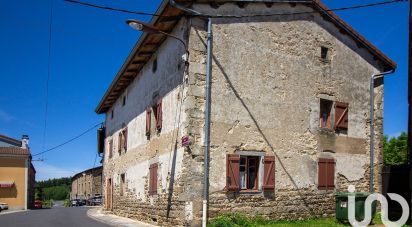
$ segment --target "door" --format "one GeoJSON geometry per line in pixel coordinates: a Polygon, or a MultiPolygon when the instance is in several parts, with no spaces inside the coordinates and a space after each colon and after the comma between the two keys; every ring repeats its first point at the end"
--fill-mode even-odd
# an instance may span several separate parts
{"type": "Polygon", "coordinates": [[[112,180],[110,177],[108,180],[107,187],[107,191],[106,206],[108,210],[112,210],[112,180]]]}

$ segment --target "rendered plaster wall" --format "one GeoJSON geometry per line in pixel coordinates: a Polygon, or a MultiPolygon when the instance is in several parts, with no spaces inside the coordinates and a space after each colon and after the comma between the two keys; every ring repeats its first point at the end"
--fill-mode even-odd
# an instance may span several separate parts
{"type": "MultiPolygon", "coordinates": [[[[169,38],[158,49],[155,56],[149,61],[106,114],[106,132],[104,161],[103,192],[107,203],[108,189],[108,179],[112,179],[113,189],[113,206],[112,213],[160,225],[182,225],[185,221],[184,201],[177,199],[183,190],[181,180],[183,155],[184,151],[179,142],[182,135],[182,125],[185,120],[185,115],[182,104],[184,63],[181,56],[186,52],[179,41],[169,38]],[[149,140],[146,134],[146,108],[155,104],[154,97],[156,93],[162,98],[162,128],[160,132],[152,132],[149,140]],[[158,163],[157,195],[149,195],[149,166],[154,163],[158,163]],[[118,153],[119,142],[119,134],[126,126],[128,130],[127,149],[118,153]],[[109,159],[109,143],[112,139],[113,143],[113,156],[109,159]],[[121,194],[121,173],[126,177],[121,194]],[[157,70],[153,72],[152,67],[155,58],[157,58],[157,70]],[[123,97],[126,97],[126,105],[122,105],[123,97]],[[113,120],[110,116],[113,109],[114,115],[113,120]]],[[[173,34],[184,39],[186,29],[188,25],[186,20],[182,19],[174,29],[173,34]]]]}
{"type": "MultiPolygon", "coordinates": [[[[278,16],[262,18],[213,19],[213,69],[210,159],[210,214],[211,218],[218,213],[238,211],[251,214],[258,213],[274,219],[295,219],[326,215],[334,214],[334,191],[346,191],[349,184],[355,185],[358,191],[367,191],[369,186],[369,82],[371,74],[384,70],[367,50],[359,47],[350,37],[342,33],[331,23],[326,21],[318,14],[303,14],[305,15],[278,16]],[[275,191],[271,193],[243,194],[234,194],[225,192],[226,178],[226,154],[249,151],[257,151],[276,156],[276,180],[275,191]],[[319,103],[320,98],[349,103],[349,128],[347,134],[338,134],[319,129],[319,103]],[[336,190],[322,191],[317,189],[317,162],[319,157],[331,157],[336,160],[335,179],[336,190]],[[320,60],[320,46],[329,47],[330,61],[320,60]]],[[[191,43],[191,57],[197,64],[191,62],[190,70],[193,80],[194,91],[201,93],[204,82],[206,24],[195,18],[192,23],[191,40],[199,39],[203,41],[191,43]]],[[[302,5],[274,4],[271,8],[264,4],[247,4],[240,7],[234,4],[226,3],[216,9],[206,5],[194,5],[195,9],[204,12],[226,14],[286,13],[307,11],[312,9],[302,5]]],[[[381,155],[382,120],[383,98],[383,84],[379,83],[375,90],[376,125],[375,176],[375,190],[379,191],[381,155]]],[[[189,118],[193,120],[192,148],[192,156],[202,156],[203,135],[202,128],[204,118],[196,118],[194,111],[189,118]]],[[[202,106],[203,100],[192,98],[196,105],[202,106]]],[[[201,168],[201,162],[197,162],[197,168],[201,168]]],[[[194,209],[195,214],[201,211],[194,209]]],[[[201,196],[201,189],[197,195],[201,196]]]]}

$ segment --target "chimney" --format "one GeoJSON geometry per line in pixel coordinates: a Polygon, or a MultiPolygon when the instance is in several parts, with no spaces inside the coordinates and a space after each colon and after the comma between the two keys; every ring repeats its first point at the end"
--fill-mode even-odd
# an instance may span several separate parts
{"type": "Polygon", "coordinates": [[[27,135],[22,135],[22,139],[21,141],[22,143],[21,148],[25,149],[29,149],[29,136],[27,135]]]}

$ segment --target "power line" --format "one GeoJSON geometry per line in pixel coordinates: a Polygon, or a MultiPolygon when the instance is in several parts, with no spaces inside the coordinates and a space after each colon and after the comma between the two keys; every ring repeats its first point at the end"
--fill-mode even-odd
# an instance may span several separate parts
{"type": "Polygon", "coordinates": [[[97,127],[98,126],[103,124],[101,123],[99,123],[90,128],[78,135],[58,145],[46,150],[33,155],[31,156],[35,157],[33,156],[38,156],[38,155],[46,153],[56,149],[69,143],[77,139],[86,134],[90,131],[97,127]]]}
{"type": "MultiPolygon", "coordinates": [[[[312,14],[317,12],[315,11],[306,11],[302,12],[280,13],[261,14],[243,15],[212,15],[208,14],[194,15],[193,16],[205,17],[218,18],[245,18],[254,17],[277,16],[297,15],[304,14],[312,14]]],[[[89,3],[77,1],[78,0],[64,0],[64,1],[90,7],[97,8],[105,10],[115,11],[134,14],[143,15],[163,17],[175,17],[173,16],[165,16],[157,14],[144,12],[132,11],[123,9],[97,5],[89,3]]],[[[344,7],[335,8],[324,10],[322,10],[328,12],[335,11],[340,11],[356,9],[371,7],[390,4],[403,2],[407,0],[391,0],[389,1],[384,1],[375,3],[356,5],[344,7]]]]}
{"type": "Polygon", "coordinates": [[[175,17],[173,16],[167,16],[151,13],[135,11],[126,10],[124,9],[116,8],[105,6],[97,5],[90,3],[73,0],[63,0],[70,3],[72,3],[77,4],[89,7],[95,8],[112,11],[116,11],[126,13],[141,15],[149,16],[168,17],[175,17]]]}
{"type": "Polygon", "coordinates": [[[50,7],[49,24],[49,28],[48,47],[48,60],[46,84],[46,93],[45,102],[46,100],[45,109],[44,121],[43,136],[43,140],[42,149],[46,148],[45,147],[46,139],[47,119],[48,111],[48,103],[49,89],[49,85],[51,70],[51,50],[52,34],[53,14],[53,0],[51,0],[50,3],[51,3],[50,7]]]}

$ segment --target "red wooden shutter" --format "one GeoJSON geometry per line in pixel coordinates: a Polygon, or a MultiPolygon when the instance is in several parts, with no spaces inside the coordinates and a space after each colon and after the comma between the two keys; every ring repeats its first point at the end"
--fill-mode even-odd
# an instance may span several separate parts
{"type": "Polygon", "coordinates": [[[318,162],[318,189],[323,190],[335,189],[334,183],[335,163],[336,162],[332,159],[321,158],[318,162]]]}
{"type": "Polygon", "coordinates": [[[263,191],[273,191],[275,187],[275,156],[265,156],[264,159],[264,178],[263,185],[262,187],[263,191]]]}
{"type": "Polygon", "coordinates": [[[162,99],[159,99],[157,103],[157,109],[156,113],[157,111],[156,122],[156,128],[159,132],[161,130],[162,126],[162,99]]]}
{"type": "Polygon", "coordinates": [[[151,164],[149,168],[149,195],[152,195],[157,194],[157,177],[158,165],[156,164],[151,164]]]}
{"type": "Polygon", "coordinates": [[[152,193],[155,194],[157,194],[157,179],[158,165],[156,164],[154,164],[153,169],[153,189],[152,193]]]}
{"type": "Polygon", "coordinates": [[[146,136],[150,136],[151,122],[151,109],[149,106],[146,110],[146,136]]]}
{"type": "Polygon", "coordinates": [[[336,102],[335,111],[335,129],[348,129],[348,103],[336,102]]]}
{"type": "Polygon", "coordinates": [[[123,131],[123,147],[126,152],[127,149],[127,140],[128,132],[128,128],[126,127],[123,131]]]}
{"type": "Polygon", "coordinates": [[[228,154],[227,156],[226,169],[226,189],[229,191],[239,191],[240,187],[239,182],[239,169],[240,155],[232,154],[228,154]]]}

